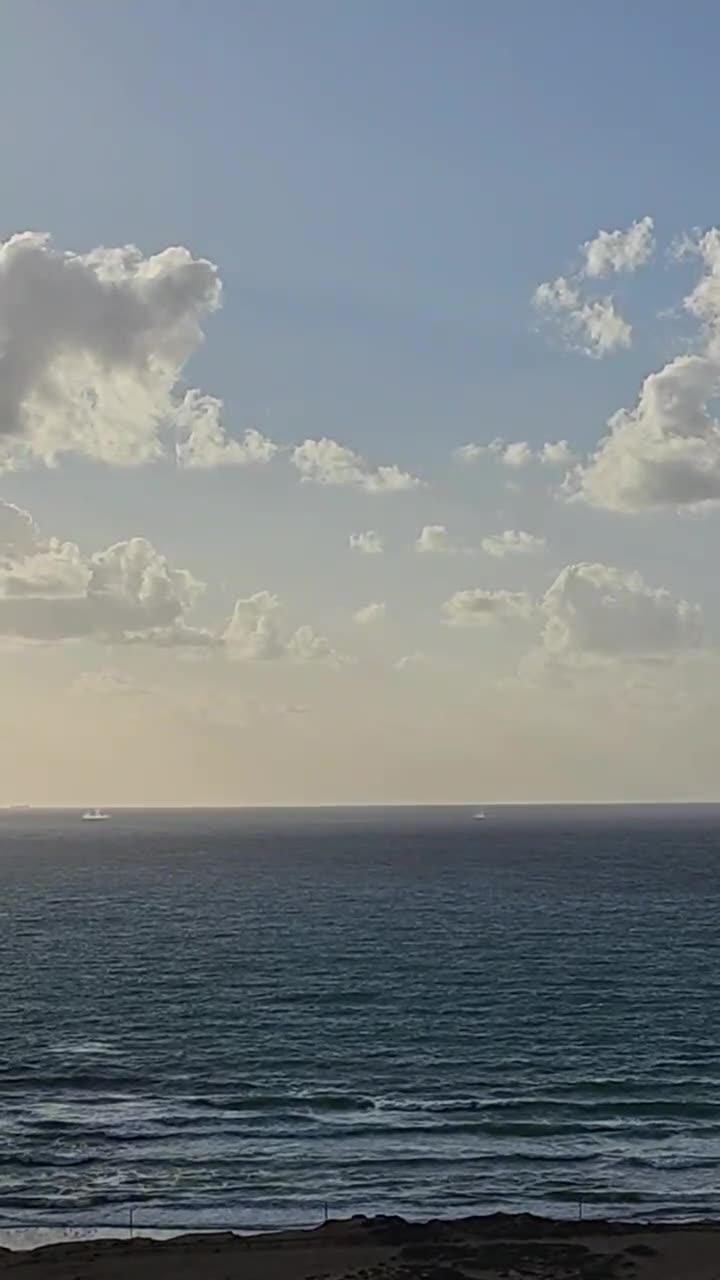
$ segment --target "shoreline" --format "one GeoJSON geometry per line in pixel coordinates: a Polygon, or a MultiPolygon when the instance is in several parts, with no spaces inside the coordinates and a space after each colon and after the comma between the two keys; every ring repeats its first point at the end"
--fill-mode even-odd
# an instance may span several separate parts
{"type": "Polygon", "coordinates": [[[720,1274],[720,1221],[634,1223],[590,1218],[583,1221],[545,1218],[529,1214],[491,1215],[412,1222],[398,1217],[333,1219],[315,1228],[240,1234],[218,1231],[182,1233],[163,1240],[140,1234],[122,1239],[103,1237],[41,1245],[25,1249],[0,1249],[0,1275],[11,1277],[18,1267],[33,1280],[222,1280],[241,1276],[246,1280],[500,1280],[712,1280],[720,1274]]]}

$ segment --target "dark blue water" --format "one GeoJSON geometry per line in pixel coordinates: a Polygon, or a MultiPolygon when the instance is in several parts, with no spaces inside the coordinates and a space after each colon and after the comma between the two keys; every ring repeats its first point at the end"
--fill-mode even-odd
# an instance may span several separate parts
{"type": "Polygon", "coordinates": [[[581,1194],[588,1212],[638,1217],[720,1214],[720,810],[490,810],[484,823],[457,811],[118,814],[104,824],[83,823],[73,814],[4,813],[0,824],[0,1221],[92,1222],[120,1220],[134,1204],[138,1221],[256,1225],[315,1222],[326,1199],[333,1213],[449,1214],[505,1208],[572,1214],[581,1194]]]}

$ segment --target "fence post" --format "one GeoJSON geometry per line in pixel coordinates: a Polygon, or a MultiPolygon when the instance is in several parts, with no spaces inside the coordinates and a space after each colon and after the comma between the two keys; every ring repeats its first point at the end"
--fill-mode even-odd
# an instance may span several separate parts
{"type": "Polygon", "coordinates": [[[132,1241],[133,1237],[133,1230],[134,1208],[130,1206],[129,1213],[129,1237],[132,1241]]]}
{"type": "Polygon", "coordinates": [[[329,1202],[325,1201],[324,1206],[324,1222],[327,1223],[329,1218],[328,1207],[328,1203],[329,1202]]]}
{"type": "Polygon", "coordinates": [[[581,1195],[578,1199],[578,1219],[581,1223],[583,1220],[583,1200],[581,1195]]]}

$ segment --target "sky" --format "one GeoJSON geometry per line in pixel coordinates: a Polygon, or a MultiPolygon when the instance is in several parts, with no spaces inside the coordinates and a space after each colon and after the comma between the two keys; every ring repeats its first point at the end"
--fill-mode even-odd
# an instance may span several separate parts
{"type": "Polygon", "coordinates": [[[714,162],[717,11],[710,3],[591,6],[526,0],[272,0],[154,0],[154,4],[2,0],[0,55],[0,152],[4,168],[0,243],[0,805],[257,805],[718,800],[720,624],[715,546],[720,526],[720,183],[714,162]]]}

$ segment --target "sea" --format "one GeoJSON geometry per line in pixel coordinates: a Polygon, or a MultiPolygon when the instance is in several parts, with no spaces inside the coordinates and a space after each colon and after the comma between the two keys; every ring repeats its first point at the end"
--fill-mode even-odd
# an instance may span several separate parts
{"type": "Polygon", "coordinates": [[[0,1243],[31,1232],[86,1233],[133,1224],[136,1230],[232,1228],[245,1231],[316,1224],[329,1217],[380,1213],[422,1217],[511,1211],[640,1219],[720,1217],[720,807],[488,807],[479,821],[471,808],[114,812],[108,822],[84,823],[79,812],[6,811],[0,814],[0,1243]]]}

